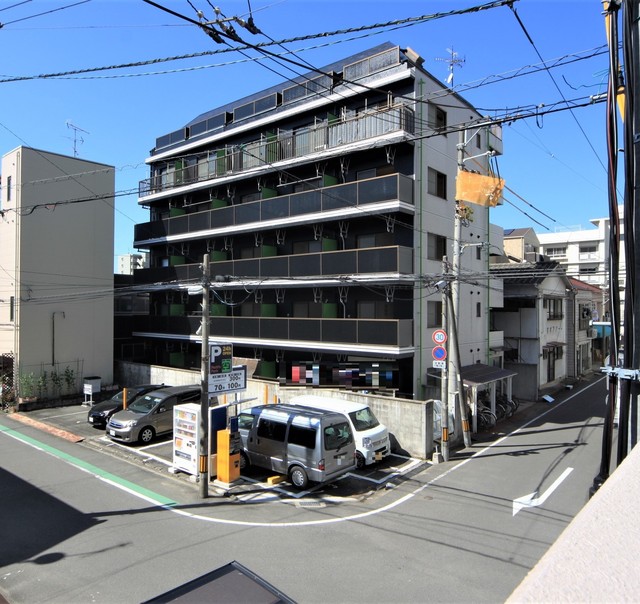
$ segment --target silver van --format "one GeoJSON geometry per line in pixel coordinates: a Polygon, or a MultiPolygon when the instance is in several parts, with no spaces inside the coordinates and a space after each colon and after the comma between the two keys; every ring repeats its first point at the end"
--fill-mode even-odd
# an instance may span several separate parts
{"type": "Polygon", "coordinates": [[[114,414],[109,421],[106,427],[106,434],[114,440],[129,443],[140,442],[144,444],[151,442],[155,436],[173,431],[173,406],[184,403],[200,401],[201,393],[201,385],[191,385],[189,386],[176,386],[150,392],[137,399],[125,409],[114,414]]]}
{"type": "Polygon", "coordinates": [[[356,448],[356,458],[357,468],[361,469],[366,465],[372,464],[390,455],[391,451],[390,440],[388,430],[385,425],[380,423],[369,406],[365,403],[316,395],[300,395],[291,399],[289,403],[306,407],[311,407],[341,413],[346,417],[353,431],[356,448]]]}
{"type": "Polygon", "coordinates": [[[240,464],[241,471],[252,464],[288,476],[293,485],[300,489],[306,488],[309,482],[324,483],[334,480],[355,468],[355,446],[351,428],[342,414],[281,404],[259,406],[244,410],[238,415],[238,429],[242,445],[240,464]]]}

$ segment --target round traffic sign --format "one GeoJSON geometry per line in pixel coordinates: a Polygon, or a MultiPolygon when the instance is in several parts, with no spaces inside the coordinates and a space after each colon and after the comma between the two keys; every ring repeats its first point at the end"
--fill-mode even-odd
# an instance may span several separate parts
{"type": "Polygon", "coordinates": [[[445,360],[447,357],[447,352],[445,348],[441,346],[435,346],[432,351],[432,355],[434,360],[445,360]]]}
{"type": "Polygon", "coordinates": [[[444,344],[447,340],[447,333],[442,329],[438,329],[434,331],[432,335],[432,339],[435,343],[439,345],[444,344]]]}

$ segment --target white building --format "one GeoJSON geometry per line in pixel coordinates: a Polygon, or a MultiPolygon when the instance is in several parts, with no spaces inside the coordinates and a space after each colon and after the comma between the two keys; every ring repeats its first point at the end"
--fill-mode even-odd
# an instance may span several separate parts
{"type": "Polygon", "coordinates": [[[111,383],[113,373],[113,324],[114,168],[103,164],[20,146],[3,156],[1,168],[2,186],[0,201],[0,347],[5,375],[12,374],[14,389],[23,396],[82,392],[83,378],[100,376],[102,383],[111,383]],[[51,379],[51,375],[67,377],[63,380],[51,379]]]}
{"type": "Polygon", "coordinates": [[[149,253],[137,253],[133,254],[118,255],[118,267],[117,274],[131,275],[136,270],[144,268],[149,268],[149,253]]]}

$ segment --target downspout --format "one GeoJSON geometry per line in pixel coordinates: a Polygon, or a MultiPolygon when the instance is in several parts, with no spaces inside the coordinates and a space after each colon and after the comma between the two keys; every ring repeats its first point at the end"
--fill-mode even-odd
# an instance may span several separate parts
{"type": "MultiPolygon", "coordinates": [[[[414,233],[418,232],[418,242],[417,249],[418,253],[419,277],[421,280],[423,275],[423,238],[422,231],[424,190],[423,180],[424,139],[420,138],[419,143],[419,163],[417,172],[419,176],[418,197],[418,210],[417,214],[418,224],[418,229],[414,223],[414,233]]],[[[416,387],[415,397],[422,400],[424,392],[422,372],[424,370],[423,355],[423,304],[424,304],[420,289],[417,290],[418,302],[418,373],[415,377],[416,387]]],[[[419,82],[419,114],[420,124],[424,124],[423,114],[424,110],[423,95],[424,80],[421,78],[419,82]]]]}

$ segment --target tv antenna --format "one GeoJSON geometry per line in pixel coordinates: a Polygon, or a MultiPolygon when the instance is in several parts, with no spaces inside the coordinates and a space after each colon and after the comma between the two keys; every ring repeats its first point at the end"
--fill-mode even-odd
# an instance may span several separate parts
{"type": "Polygon", "coordinates": [[[85,142],[81,135],[78,135],[78,132],[82,132],[87,134],[91,134],[89,132],[73,124],[71,120],[67,120],[66,123],[67,128],[72,128],[74,133],[73,138],[73,153],[74,157],[78,157],[77,145],[85,142]]]}
{"type": "Polygon", "coordinates": [[[457,65],[461,67],[466,60],[464,57],[462,58],[459,57],[457,52],[452,49],[454,48],[447,48],[446,50],[450,56],[446,58],[438,57],[435,58],[436,61],[443,61],[449,63],[449,74],[445,82],[451,87],[453,87],[454,73],[454,69],[457,65]]]}

